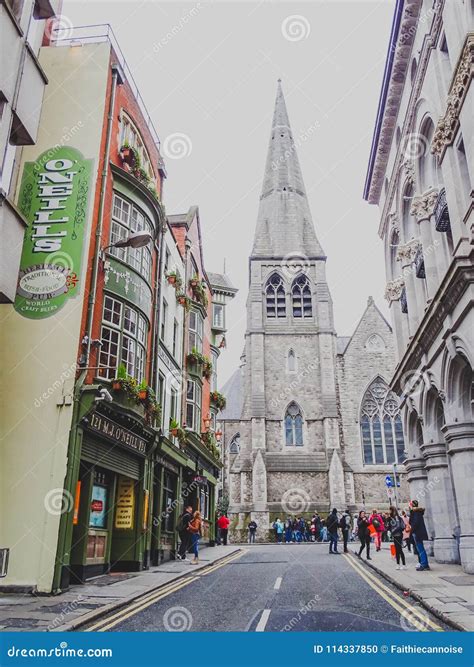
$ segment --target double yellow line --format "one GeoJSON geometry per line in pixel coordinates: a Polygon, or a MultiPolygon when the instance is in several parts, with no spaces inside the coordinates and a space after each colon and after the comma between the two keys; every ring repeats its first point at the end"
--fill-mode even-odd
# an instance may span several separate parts
{"type": "Polygon", "coordinates": [[[396,594],[378,578],[372,573],[367,570],[357,561],[356,562],[352,556],[343,555],[347,561],[366,582],[384,599],[406,619],[408,623],[420,631],[432,631],[443,632],[442,627],[432,621],[428,617],[428,612],[424,612],[410,604],[396,594]]]}
{"type": "Polygon", "coordinates": [[[104,619],[102,619],[89,627],[85,631],[90,632],[92,631],[103,632],[107,631],[155,603],[197,580],[202,576],[204,576],[226,565],[233,560],[242,556],[244,551],[232,554],[213,565],[208,566],[182,579],[173,582],[139,598],[139,599],[122,609],[104,619]]]}

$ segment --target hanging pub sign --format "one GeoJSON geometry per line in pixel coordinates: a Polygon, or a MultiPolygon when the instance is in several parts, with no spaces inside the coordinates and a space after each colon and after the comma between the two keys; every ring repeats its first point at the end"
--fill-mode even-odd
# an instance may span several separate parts
{"type": "Polygon", "coordinates": [[[59,146],[46,151],[34,162],[25,162],[18,201],[18,207],[28,223],[24,239],[16,297],[14,305],[16,311],[27,318],[39,319],[51,316],[60,309],[68,298],[73,297],[78,293],[81,279],[81,266],[85,226],[87,218],[92,160],[86,160],[78,150],[67,146],[59,146]]]}

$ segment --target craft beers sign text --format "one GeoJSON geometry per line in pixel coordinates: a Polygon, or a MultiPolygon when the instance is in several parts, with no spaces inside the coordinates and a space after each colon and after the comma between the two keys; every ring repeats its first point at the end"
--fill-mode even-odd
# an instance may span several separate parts
{"type": "Polygon", "coordinates": [[[57,147],[43,153],[35,163],[25,163],[18,205],[30,225],[25,236],[15,305],[15,309],[24,316],[32,318],[42,318],[53,314],[64,305],[65,300],[77,293],[80,282],[84,232],[87,216],[91,167],[91,160],[85,160],[80,152],[70,147],[57,147]]]}

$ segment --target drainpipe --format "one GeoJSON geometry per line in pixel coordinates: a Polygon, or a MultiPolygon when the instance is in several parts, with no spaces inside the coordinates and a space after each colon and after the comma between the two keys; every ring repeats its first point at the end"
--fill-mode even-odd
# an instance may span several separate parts
{"type": "Polygon", "coordinates": [[[112,64],[112,83],[107,122],[107,130],[102,172],[101,177],[100,196],[98,214],[98,219],[95,236],[95,248],[92,266],[92,273],[88,304],[86,324],[86,330],[87,342],[84,366],[88,368],[90,359],[92,329],[94,316],[94,310],[96,299],[99,266],[101,251],[101,242],[104,214],[104,206],[105,202],[109,160],[115,102],[117,84],[123,82],[119,69],[118,64],[112,64]]]}
{"type": "Polygon", "coordinates": [[[159,329],[161,322],[161,303],[162,287],[161,282],[162,278],[164,255],[164,236],[166,232],[167,225],[165,216],[164,220],[160,220],[160,230],[158,246],[159,257],[157,263],[155,282],[155,296],[154,319],[154,324],[151,365],[150,384],[156,393],[158,386],[159,356],[158,357],[159,348],[159,329]]]}
{"type": "MultiPolygon", "coordinates": [[[[188,314],[188,313],[185,307],[183,318],[183,334],[182,357],[182,371],[181,414],[181,425],[186,413],[186,397],[187,381],[186,358],[188,350],[188,332],[187,330],[188,314]]],[[[187,296],[188,274],[188,266],[189,252],[192,245],[190,239],[186,236],[185,243],[184,276],[184,292],[187,296]]]]}

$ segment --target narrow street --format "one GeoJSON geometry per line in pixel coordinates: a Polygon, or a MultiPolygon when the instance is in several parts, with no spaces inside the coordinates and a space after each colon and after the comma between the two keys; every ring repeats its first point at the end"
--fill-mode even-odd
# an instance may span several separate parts
{"type": "Polygon", "coordinates": [[[95,622],[85,629],[89,631],[249,631],[408,631],[414,630],[441,631],[448,628],[418,605],[406,601],[401,593],[374,574],[352,555],[329,555],[327,545],[304,544],[248,546],[218,563],[195,573],[191,564],[188,576],[148,595],[124,608],[95,622]]]}

